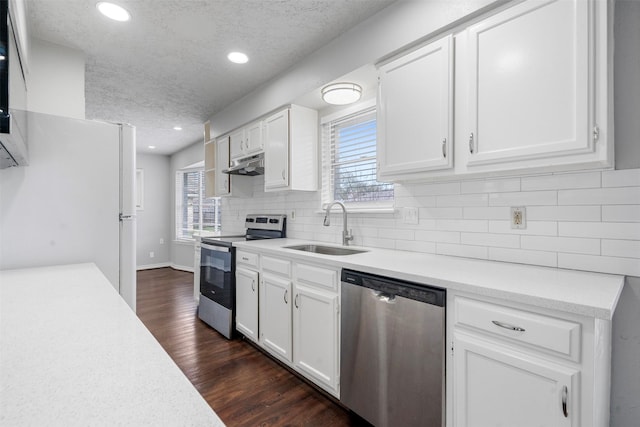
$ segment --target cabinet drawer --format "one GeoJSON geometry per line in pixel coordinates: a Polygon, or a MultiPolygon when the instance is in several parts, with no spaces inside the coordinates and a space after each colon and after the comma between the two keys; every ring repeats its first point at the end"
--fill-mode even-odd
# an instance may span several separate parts
{"type": "Polygon", "coordinates": [[[258,268],[258,255],[254,253],[247,252],[239,250],[236,250],[236,263],[258,268]]]}
{"type": "Polygon", "coordinates": [[[262,268],[263,270],[289,277],[291,276],[291,262],[286,260],[266,256],[262,256],[261,261],[262,268]]]}
{"type": "Polygon", "coordinates": [[[306,283],[337,291],[337,271],[330,269],[322,268],[304,264],[296,264],[296,268],[297,280],[306,283]]]}
{"type": "Polygon", "coordinates": [[[526,311],[462,297],[456,297],[455,302],[455,326],[466,326],[477,329],[521,343],[537,347],[579,362],[580,357],[581,324],[526,311]]]}

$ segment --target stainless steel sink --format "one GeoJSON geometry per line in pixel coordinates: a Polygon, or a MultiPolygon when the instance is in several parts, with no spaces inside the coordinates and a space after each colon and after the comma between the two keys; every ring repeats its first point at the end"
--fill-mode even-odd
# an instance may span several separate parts
{"type": "Polygon", "coordinates": [[[367,252],[366,250],[348,248],[344,247],[327,246],[311,244],[306,244],[302,245],[286,246],[283,248],[296,250],[327,255],[341,256],[348,255],[357,254],[367,252]]]}

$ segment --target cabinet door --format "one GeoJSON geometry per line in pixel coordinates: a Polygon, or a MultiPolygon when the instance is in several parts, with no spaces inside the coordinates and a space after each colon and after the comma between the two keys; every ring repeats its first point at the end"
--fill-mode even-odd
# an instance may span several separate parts
{"type": "Polygon", "coordinates": [[[244,129],[240,129],[230,134],[230,142],[229,140],[230,148],[230,158],[235,159],[243,157],[244,152],[245,136],[244,129]]]}
{"type": "Polygon", "coordinates": [[[527,427],[542,426],[577,427],[579,423],[579,372],[575,369],[548,361],[527,356],[523,353],[506,347],[456,331],[454,342],[454,421],[456,427],[470,426],[510,426],[527,427]]]}
{"type": "Polygon", "coordinates": [[[259,121],[251,124],[245,130],[246,140],[244,148],[244,153],[247,155],[259,152],[263,150],[263,122],[259,121]]]}
{"type": "Polygon", "coordinates": [[[258,340],[258,272],[238,267],[236,270],[236,329],[247,337],[257,342],[258,340]]]}
{"type": "Polygon", "coordinates": [[[260,301],[260,340],[263,346],[273,353],[289,362],[292,362],[292,316],[290,303],[292,298],[291,291],[291,281],[284,279],[265,273],[262,277],[260,301]]]}
{"type": "Polygon", "coordinates": [[[453,75],[452,36],[448,36],[400,58],[380,68],[378,124],[378,136],[379,180],[403,174],[450,168],[452,164],[453,118],[453,75]]]}
{"type": "Polygon", "coordinates": [[[216,187],[215,196],[224,196],[230,194],[230,175],[221,172],[229,168],[229,163],[230,147],[229,142],[230,138],[228,137],[219,138],[216,142],[217,149],[216,164],[216,181],[215,179],[216,187]]]}
{"type": "Polygon", "coordinates": [[[286,188],[289,184],[289,110],[287,109],[272,116],[265,120],[265,190],[278,189],[286,188]]]}
{"type": "Polygon", "coordinates": [[[339,366],[338,339],[338,295],[296,284],[294,304],[294,362],[296,367],[312,380],[337,396],[339,392],[337,379],[339,366]]]}
{"type": "Polygon", "coordinates": [[[592,44],[589,29],[590,14],[593,9],[593,2],[589,0],[549,0],[545,1],[526,1],[508,9],[469,28],[469,134],[461,136],[460,143],[468,144],[468,166],[554,157],[592,152],[595,148],[592,134],[593,84],[592,44]]]}

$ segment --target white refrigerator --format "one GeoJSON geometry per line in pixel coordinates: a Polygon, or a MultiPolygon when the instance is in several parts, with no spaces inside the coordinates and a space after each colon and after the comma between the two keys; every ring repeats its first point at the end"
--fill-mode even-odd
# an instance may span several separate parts
{"type": "Polygon", "coordinates": [[[135,128],[131,126],[70,118],[29,112],[27,134],[29,157],[29,166],[0,169],[0,269],[9,269],[91,262],[95,263],[134,311],[136,307],[136,264],[135,260],[136,234],[135,201],[135,128]]]}

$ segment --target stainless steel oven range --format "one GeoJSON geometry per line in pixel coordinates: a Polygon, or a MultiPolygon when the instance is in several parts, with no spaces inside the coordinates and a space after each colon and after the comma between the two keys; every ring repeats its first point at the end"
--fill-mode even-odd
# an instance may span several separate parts
{"type": "Polygon", "coordinates": [[[242,235],[213,237],[203,237],[201,242],[200,287],[200,301],[198,309],[198,317],[226,337],[231,339],[235,325],[235,250],[234,243],[240,241],[279,238],[286,238],[286,215],[264,215],[250,214],[245,218],[246,234],[242,235]]]}

